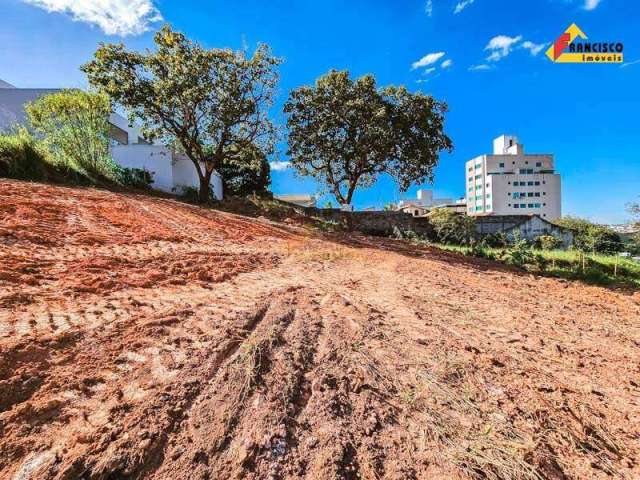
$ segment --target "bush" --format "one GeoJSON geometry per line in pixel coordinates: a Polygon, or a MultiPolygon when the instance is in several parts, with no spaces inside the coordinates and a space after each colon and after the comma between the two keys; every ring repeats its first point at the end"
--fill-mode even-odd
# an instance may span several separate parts
{"type": "Polygon", "coordinates": [[[497,233],[485,235],[482,239],[481,243],[484,247],[493,248],[502,248],[506,247],[509,243],[507,236],[504,232],[497,232],[497,233]]]}
{"type": "Polygon", "coordinates": [[[535,263],[535,257],[526,239],[520,239],[515,241],[513,245],[512,245],[503,252],[500,259],[510,265],[521,267],[535,263]]]}
{"type": "Polygon", "coordinates": [[[585,219],[574,217],[564,217],[555,221],[560,226],[571,229],[574,234],[574,248],[583,251],[590,251],[594,253],[612,253],[620,251],[624,248],[621,238],[616,232],[605,226],[595,224],[585,219]]]}
{"type": "Polygon", "coordinates": [[[542,235],[535,238],[534,244],[535,248],[545,250],[553,250],[557,249],[561,247],[563,243],[560,239],[552,235],[542,235]]]}
{"type": "Polygon", "coordinates": [[[33,137],[24,129],[20,129],[14,134],[0,135],[0,176],[5,177],[26,180],[41,180],[47,177],[47,163],[46,152],[41,148],[33,137]]]}
{"type": "Polygon", "coordinates": [[[475,221],[472,216],[460,215],[445,209],[437,208],[430,212],[428,217],[430,222],[433,227],[437,242],[461,245],[469,245],[474,241],[476,236],[475,227],[475,221]]]}
{"type": "Polygon", "coordinates": [[[153,175],[147,169],[131,168],[126,168],[116,165],[114,169],[115,173],[114,174],[116,181],[121,185],[140,189],[149,190],[153,181],[153,175]]]}
{"type": "Polygon", "coordinates": [[[85,174],[103,176],[114,180],[115,164],[110,156],[109,145],[109,116],[111,112],[110,100],[106,95],[75,90],[67,90],[41,97],[25,107],[30,125],[52,156],[56,164],[65,166],[70,170],[85,174]]]}

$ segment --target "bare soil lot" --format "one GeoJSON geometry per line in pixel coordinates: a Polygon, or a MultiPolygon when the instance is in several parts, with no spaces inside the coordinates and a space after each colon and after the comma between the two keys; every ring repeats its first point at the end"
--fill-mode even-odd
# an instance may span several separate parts
{"type": "Polygon", "coordinates": [[[640,478],[640,294],[531,276],[488,262],[389,240],[353,235],[320,237],[298,227],[203,209],[164,199],[0,180],[0,479],[148,478],[153,479],[301,478],[340,479],[482,478],[495,479],[640,478]]]}

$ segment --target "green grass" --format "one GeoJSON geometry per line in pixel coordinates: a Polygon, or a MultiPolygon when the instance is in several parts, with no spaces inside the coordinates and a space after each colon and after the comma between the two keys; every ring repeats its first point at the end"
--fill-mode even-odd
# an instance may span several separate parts
{"type": "MultiPolygon", "coordinates": [[[[582,281],[591,284],[640,289],[640,264],[630,259],[614,255],[585,253],[583,263],[583,253],[575,250],[539,250],[533,249],[532,253],[543,257],[547,262],[546,266],[543,271],[533,265],[524,265],[525,269],[542,275],[582,281]]],[[[456,245],[432,244],[438,248],[466,255],[473,255],[471,247],[456,245]]],[[[482,256],[493,260],[500,261],[504,249],[498,248],[482,248],[482,256]]]]}

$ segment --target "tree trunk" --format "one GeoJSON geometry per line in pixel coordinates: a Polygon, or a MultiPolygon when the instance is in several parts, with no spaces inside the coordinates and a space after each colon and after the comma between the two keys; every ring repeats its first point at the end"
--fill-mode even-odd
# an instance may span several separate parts
{"type": "Polygon", "coordinates": [[[200,177],[199,197],[198,201],[203,204],[208,202],[210,198],[209,185],[210,187],[210,180],[212,175],[212,171],[207,170],[205,166],[205,170],[200,177]]]}

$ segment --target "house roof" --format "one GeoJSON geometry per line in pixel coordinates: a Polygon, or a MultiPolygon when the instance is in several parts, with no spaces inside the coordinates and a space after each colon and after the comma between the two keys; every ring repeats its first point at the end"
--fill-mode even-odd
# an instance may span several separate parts
{"type": "Polygon", "coordinates": [[[14,88],[16,87],[7,82],[1,79],[0,80],[0,88],[14,88]]]}
{"type": "Polygon", "coordinates": [[[488,225],[491,224],[497,224],[510,225],[504,229],[505,232],[509,231],[519,226],[536,217],[542,222],[560,230],[572,231],[571,229],[561,226],[547,220],[536,214],[529,214],[525,215],[498,215],[476,216],[476,224],[488,225]]]}

